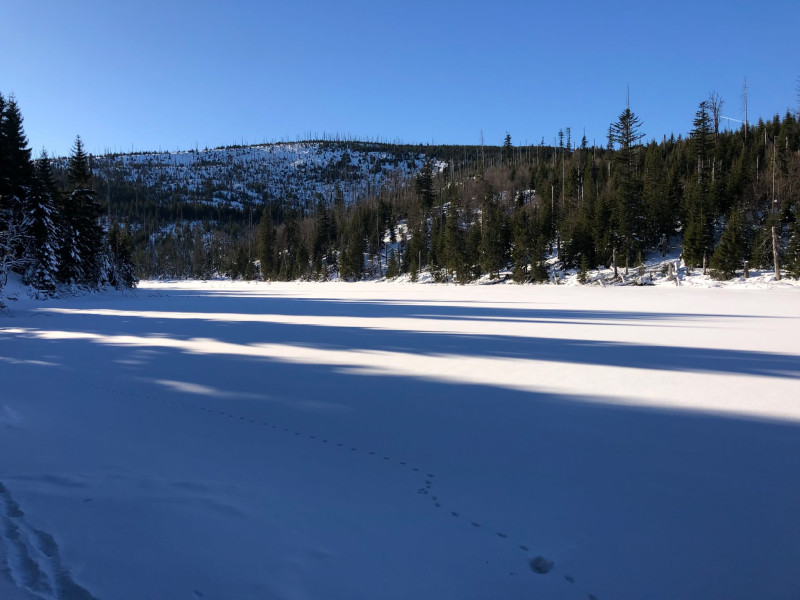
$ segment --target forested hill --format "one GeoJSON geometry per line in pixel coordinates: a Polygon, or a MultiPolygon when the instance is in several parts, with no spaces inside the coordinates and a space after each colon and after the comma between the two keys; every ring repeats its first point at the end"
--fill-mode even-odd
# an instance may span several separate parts
{"type": "Polygon", "coordinates": [[[554,268],[634,267],[663,242],[681,247],[686,268],[709,268],[719,278],[730,278],[748,262],[753,268],[775,268],[800,275],[800,127],[793,113],[726,131],[720,126],[719,107],[713,98],[702,102],[692,117],[690,136],[647,141],[644,122],[628,107],[610,125],[607,143],[597,148],[574,140],[568,127],[559,132],[557,145],[515,146],[510,134],[496,146],[398,146],[352,142],[317,142],[229,148],[197,153],[134,155],[95,158],[98,193],[109,198],[112,215],[133,225],[136,265],[141,276],[206,277],[216,274],[268,279],[345,277],[355,279],[428,271],[436,279],[464,282],[510,270],[517,281],[547,281],[554,268]]]}
{"type": "Polygon", "coordinates": [[[685,269],[708,268],[719,278],[733,277],[746,264],[800,277],[800,124],[793,113],[727,130],[720,126],[720,99],[712,95],[687,117],[690,135],[674,138],[646,131],[646,123],[627,106],[610,124],[608,140],[601,147],[574,140],[569,127],[559,130],[556,145],[516,146],[510,133],[498,145],[464,146],[403,145],[346,140],[327,140],[170,152],[86,156],[79,138],[69,159],[32,159],[23,130],[21,113],[13,98],[0,105],[0,279],[10,271],[21,272],[27,282],[49,293],[62,283],[95,286],[110,283],[129,285],[138,277],[238,277],[272,280],[345,278],[352,280],[428,272],[435,280],[465,282],[511,272],[518,282],[545,282],[563,268],[634,267],[661,245],[680,246],[685,269]]]}
{"type": "Polygon", "coordinates": [[[419,171],[427,157],[436,154],[425,147],[351,141],[309,141],[248,146],[233,146],[181,152],[146,152],[93,156],[93,169],[101,196],[105,196],[114,214],[121,220],[143,224],[178,224],[183,221],[240,221],[246,212],[248,220],[252,209],[260,213],[263,206],[277,203],[288,209],[307,211],[321,198],[331,199],[338,193],[351,203],[384,189],[402,186],[408,178],[419,171]]]}

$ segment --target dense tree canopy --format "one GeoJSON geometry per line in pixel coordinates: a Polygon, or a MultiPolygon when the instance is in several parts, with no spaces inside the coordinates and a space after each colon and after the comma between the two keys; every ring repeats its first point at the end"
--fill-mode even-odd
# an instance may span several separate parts
{"type": "MultiPolygon", "coordinates": [[[[755,268],[771,268],[782,256],[790,273],[800,272],[798,213],[800,209],[800,126],[792,113],[732,130],[720,130],[721,99],[714,94],[699,103],[688,138],[663,137],[644,143],[642,119],[627,105],[609,127],[608,145],[573,144],[570,127],[561,130],[558,145],[514,146],[508,133],[498,146],[406,146],[346,141],[317,141],[317,148],[338,148],[342,157],[323,171],[332,191],[300,201],[289,186],[282,194],[264,191],[259,200],[226,203],[174,179],[157,163],[142,167],[134,179],[101,156],[93,167],[79,137],[68,161],[41,159],[33,166],[15,100],[1,97],[0,147],[0,245],[5,270],[17,269],[39,288],[50,289],[59,282],[126,285],[141,277],[208,277],[214,275],[262,279],[329,278],[336,275],[349,280],[427,272],[437,281],[469,282],[481,276],[509,276],[520,282],[546,282],[559,269],[618,266],[622,275],[662,245],[681,246],[686,268],[710,268],[717,277],[733,277],[747,261],[755,268]],[[359,175],[350,152],[371,151],[369,174],[381,173],[381,162],[405,157],[412,169],[404,176],[383,177],[380,184],[353,185],[359,175]]],[[[204,183],[217,194],[238,189],[236,164],[219,164],[215,180],[204,183]]]]}
{"type": "Polygon", "coordinates": [[[85,152],[80,137],[76,138],[62,185],[50,158],[44,150],[34,163],[24,132],[21,113],[14,98],[5,99],[0,93],[0,288],[5,283],[10,272],[17,271],[25,281],[44,295],[54,293],[60,284],[97,287],[111,283],[119,287],[132,287],[137,281],[133,266],[131,238],[115,224],[111,228],[94,187],[95,181],[90,158],[85,152]]]}

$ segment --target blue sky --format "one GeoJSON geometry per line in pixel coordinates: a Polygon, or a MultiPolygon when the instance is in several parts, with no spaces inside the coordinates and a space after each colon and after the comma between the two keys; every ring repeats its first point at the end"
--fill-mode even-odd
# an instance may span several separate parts
{"type": "Polygon", "coordinates": [[[688,132],[698,104],[713,90],[723,96],[725,116],[743,119],[741,92],[747,77],[750,120],[798,109],[800,0],[753,2],[521,2],[500,0],[476,2],[358,1],[136,1],[2,0],[0,27],[0,93],[16,96],[24,115],[26,131],[36,154],[44,146],[54,155],[66,154],[79,133],[90,151],[168,150],[302,138],[325,133],[413,143],[480,143],[500,144],[507,131],[515,144],[553,142],[559,129],[570,127],[577,142],[585,131],[589,142],[603,143],[609,125],[625,106],[628,85],[632,110],[642,118],[647,139],[688,132]]]}

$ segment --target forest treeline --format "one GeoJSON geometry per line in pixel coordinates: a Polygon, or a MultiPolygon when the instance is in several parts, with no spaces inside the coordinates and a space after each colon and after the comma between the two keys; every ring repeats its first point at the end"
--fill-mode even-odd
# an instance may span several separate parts
{"type": "MultiPolygon", "coordinates": [[[[80,188],[91,192],[94,214],[106,233],[95,281],[121,279],[108,265],[133,262],[136,272],[127,279],[229,276],[233,278],[277,280],[342,278],[352,280],[429,272],[435,280],[463,283],[508,273],[518,282],[548,282],[554,269],[575,268],[582,274],[600,266],[626,270],[640,265],[648,253],[680,244],[686,269],[707,269],[717,278],[731,278],[746,265],[800,277],[800,123],[792,112],[730,130],[721,128],[722,99],[711,93],[687,119],[691,134],[646,142],[644,123],[626,106],[609,126],[607,141],[600,147],[574,138],[568,126],[558,132],[557,144],[515,146],[510,134],[497,146],[396,146],[371,142],[363,147],[428,157],[421,169],[403,180],[392,180],[355,197],[346,195],[338,185],[301,202],[290,193],[242,206],[183,200],[139,179],[110,179],[96,168],[93,182],[80,184],[72,174],[76,151],[65,166],[55,168],[56,214],[70,214],[66,199],[81,198],[80,188]]],[[[9,232],[25,220],[13,191],[3,193],[2,231],[9,232]]],[[[20,244],[4,251],[12,263],[27,255],[26,278],[35,283],[30,256],[20,244]]],[[[79,281],[82,276],[59,267],[55,272],[57,281],[79,281]]],[[[64,224],[57,235],[64,259],[68,228],[64,224]]],[[[44,157],[31,163],[35,174],[48,162],[44,157]]],[[[317,144],[359,144],[328,140],[317,144]]],[[[357,177],[345,169],[338,177],[357,177]]]]}
{"type": "Polygon", "coordinates": [[[726,131],[720,128],[722,100],[714,94],[699,103],[689,136],[645,142],[641,119],[627,106],[611,124],[605,147],[588,146],[585,138],[574,144],[569,127],[559,132],[557,146],[514,146],[509,134],[501,146],[452,151],[449,156],[430,154],[431,159],[407,185],[379,191],[350,204],[338,193],[301,209],[276,201],[267,204],[257,224],[241,226],[226,253],[209,254],[208,236],[187,229],[163,240],[167,247],[151,253],[147,275],[160,275],[166,267],[171,276],[207,276],[220,268],[232,277],[273,279],[325,279],[336,273],[345,280],[409,274],[413,280],[425,268],[439,281],[467,282],[506,271],[518,282],[548,281],[548,267],[580,269],[581,274],[600,266],[626,270],[641,264],[646,253],[681,243],[683,262],[688,269],[708,269],[716,278],[731,278],[748,263],[750,267],[800,275],[800,124],[793,113],[726,131]]]}
{"type": "Polygon", "coordinates": [[[23,281],[45,296],[56,291],[57,286],[98,288],[107,285],[125,288],[134,286],[137,281],[132,260],[132,237],[115,222],[108,220],[106,206],[98,199],[89,157],[85,151],[81,140],[78,136],[59,183],[53,163],[45,150],[33,161],[23,127],[21,112],[14,97],[6,98],[0,93],[0,291],[6,283],[10,272],[22,274],[23,281]]]}

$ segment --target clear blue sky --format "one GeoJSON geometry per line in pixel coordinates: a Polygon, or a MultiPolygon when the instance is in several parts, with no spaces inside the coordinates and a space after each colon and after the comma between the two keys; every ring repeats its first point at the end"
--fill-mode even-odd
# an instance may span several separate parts
{"type": "Polygon", "coordinates": [[[585,129],[588,140],[603,143],[609,125],[625,106],[628,84],[632,110],[642,118],[647,139],[688,132],[697,106],[713,89],[725,99],[724,115],[742,119],[742,84],[747,77],[751,120],[798,108],[800,0],[739,1],[584,2],[448,1],[226,1],[0,0],[0,93],[16,95],[25,119],[25,128],[36,155],[43,146],[55,155],[67,154],[76,134],[81,135],[90,151],[166,150],[290,139],[327,132],[416,143],[479,143],[482,130],[486,143],[500,144],[507,130],[515,144],[553,142],[560,128],[570,127],[577,142],[585,129]]]}

